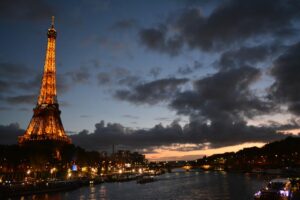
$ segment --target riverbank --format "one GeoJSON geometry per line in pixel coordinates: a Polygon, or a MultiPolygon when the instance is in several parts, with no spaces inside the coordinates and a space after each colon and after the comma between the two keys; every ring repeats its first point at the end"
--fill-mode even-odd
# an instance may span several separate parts
{"type": "MultiPolygon", "coordinates": [[[[65,180],[40,180],[32,182],[7,182],[0,185],[0,199],[4,198],[24,196],[39,194],[47,193],[60,192],[64,192],[70,190],[74,190],[84,186],[95,185],[103,183],[124,182],[132,181],[139,179],[144,176],[146,176],[149,174],[113,174],[111,175],[107,175],[95,178],[85,178],[65,180]]],[[[155,175],[160,175],[159,173],[155,175]]]]}
{"type": "MultiPolygon", "coordinates": [[[[82,199],[97,200],[123,200],[142,199],[177,200],[186,199],[201,200],[205,199],[216,200],[247,200],[252,199],[254,193],[264,185],[269,179],[262,176],[254,175],[248,175],[240,173],[233,173],[209,171],[192,170],[188,172],[176,170],[172,173],[166,173],[154,178],[158,180],[144,184],[137,184],[136,181],[122,182],[105,182],[101,184],[91,185],[88,187],[81,187],[75,190],[56,192],[48,194],[41,194],[27,197],[22,199],[40,199],[55,200],[59,199],[70,200],[78,200],[82,199]]],[[[13,198],[17,200],[21,200],[21,198],[17,199],[13,198]]]]}
{"type": "Polygon", "coordinates": [[[53,192],[65,191],[69,190],[76,189],[84,185],[84,182],[75,180],[67,180],[65,181],[51,181],[43,182],[45,181],[40,182],[28,183],[11,183],[4,185],[0,186],[0,195],[1,199],[4,198],[20,196],[25,196],[29,195],[46,193],[53,192]]]}

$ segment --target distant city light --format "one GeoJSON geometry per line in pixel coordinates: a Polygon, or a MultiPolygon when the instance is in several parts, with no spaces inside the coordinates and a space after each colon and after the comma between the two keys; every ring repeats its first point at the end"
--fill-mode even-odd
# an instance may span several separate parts
{"type": "Polygon", "coordinates": [[[52,174],[58,170],[54,167],[55,168],[51,168],[50,173],[52,174]]]}
{"type": "Polygon", "coordinates": [[[73,164],[72,167],[72,171],[77,171],[78,169],[77,165],[73,164]]]}
{"type": "Polygon", "coordinates": [[[86,167],[82,167],[81,171],[83,172],[87,172],[88,168],[86,167]]]}

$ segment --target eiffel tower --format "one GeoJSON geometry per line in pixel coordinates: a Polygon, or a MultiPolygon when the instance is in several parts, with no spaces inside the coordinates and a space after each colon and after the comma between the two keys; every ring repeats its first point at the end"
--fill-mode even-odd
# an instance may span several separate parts
{"type": "Polygon", "coordinates": [[[55,53],[56,39],[57,33],[54,27],[54,17],[52,17],[52,22],[50,27],[47,32],[48,39],[46,55],[44,67],[44,71],[39,95],[37,104],[33,111],[33,116],[24,135],[19,137],[18,141],[20,145],[37,141],[47,141],[63,143],[70,144],[71,140],[65,133],[62,122],[60,116],[61,111],[59,109],[59,105],[57,101],[56,84],[56,74],[55,53]]]}

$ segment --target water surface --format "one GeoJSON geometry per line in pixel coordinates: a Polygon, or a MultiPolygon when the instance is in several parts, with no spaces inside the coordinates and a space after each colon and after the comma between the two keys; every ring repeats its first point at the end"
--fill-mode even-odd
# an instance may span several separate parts
{"type": "Polygon", "coordinates": [[[189,172],[175,172],[166,174],[156,177],[157,181],[145,184],[138,184],[134,181],[117,183],[105,183],[93,186],[80,188],[76,190],[51,194],[34,196],[21,199],[40,199],[59,200],[63,199],[78,200],[189,200],[193,199],[200,200],[246,200],[253,199],[254,192],[261,188],[269,179],[269,178],[256,175],[252,175],[239,173],[215,172],[193,171],[189,172]]]}

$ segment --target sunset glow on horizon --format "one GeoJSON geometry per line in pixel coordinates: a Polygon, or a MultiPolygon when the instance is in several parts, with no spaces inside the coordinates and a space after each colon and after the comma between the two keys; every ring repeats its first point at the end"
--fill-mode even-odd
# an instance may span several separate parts
{"type": "Polygon", "coordinates": [[[205,156],[209,156],[215,154],[220,154],[226,152],[236,152],[245,148],[256,147],[261,147],[266,144],[264,143],[244,143],[246,144],[241,144],[237,145],[218,148],[213,149],[195,150],[190,151],[186,152],[174,151],[160,149],[156,149],[156,153],[153,153],[145,154],[147,159],[151,161],[162,161],[191,160],[202,158],[205,156]]]}

